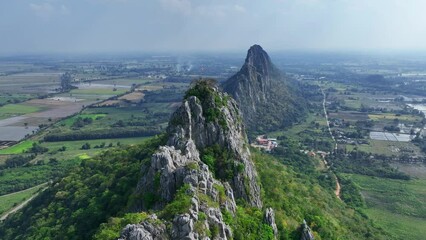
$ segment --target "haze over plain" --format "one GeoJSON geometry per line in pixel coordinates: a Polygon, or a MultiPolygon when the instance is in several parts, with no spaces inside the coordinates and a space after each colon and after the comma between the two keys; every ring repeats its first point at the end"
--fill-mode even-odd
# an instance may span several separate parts
{"type": "Polygon", "coordinates": [[[24,0],[20,1],[0,1],[0,54],[51,53],[117,52],[178,51],[240,51],[254,43],[258,43],[270,50],[310,50],[333,51],[337,50],[366,51],[372,50],[415,51],[426,49],[426,31],[424,24],[426,17],[423,12],[426,7],[426,2],[421,0],[271,0],[264,1],[232,0],[201,1],[189,0],[78,0],[73,1],[59,0],[24,0]]]}

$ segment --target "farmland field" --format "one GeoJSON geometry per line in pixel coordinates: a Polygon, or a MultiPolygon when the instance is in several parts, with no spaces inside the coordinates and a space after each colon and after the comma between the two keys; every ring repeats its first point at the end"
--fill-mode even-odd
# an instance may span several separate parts
{"type": "Polygon", "coordinates": [[[5,119],[7,118],[25,114],[32,113],[42,110],[42,108],[34,106],[31,106],[23,104],[10,104],[0,107],[0,119],[5,119]]]}
{"type": "Polygon", "coordinates": [[[0,197],[0,215],[7,212],[9,210],[18,204],[24,201],[29,198],[42,188],[46,184],[42,184],[25,190],[24,190],[14,193],[1,196],[0,197]]]}
{"type": "Polygon", "coordinates": [[[369,119],[374,120],[372,121],[388,120],[392,120],[397,119],[401,121],[406,121],[413,122],[420,121],[423,119],[419,116],[407,115],[408,114],[401,115],[397,116],[399,115],[388,113],[383,113],[379,114],[368,114],[369,119]]]}
{"type": "Polygon", "coordinates": [[[28,140],[21,142],[11,147],[4,149],[0,150],[0,154],[4,155],[15,154],[19,154],[23,153],[23,152],[31,147],[34,142],[29,140],[28,140]]]}
{"type": "Polygon", "coordinates": [[[394,141],[401,142],[408,142],[412,139],[411,138],[409,134],[403,134],[384,132],[370,132],[370,138],[374,140],[394,141]]]}
{"type": "Polygon", "coordinates": [[[358,112],[354,111],[340,111],[337,113],[332,113],[334,112],[329,113],[329,117],[332,118],[344,119],[346,121],[363,121],[368,120],[368,115],[365,113],[358,112]]]}
{"type": "MultiPolygon", "coordinates": [[[[59,79],[61,73],[55,72],[26,72],[22,73],[13,74],[5,76],[0,76],[0,82],[2,87],[0,90],[0,92],[9,93],[11,92],[16,93],[28,93],[37,95],[41,95],[46,94],[53,91],[59,87],[59,79]]],[[[30,69],[25,69],[27,71],[30,69]]]]}
{"type": "Polygon", "coordinates": [[[34,161],[43,161],[48,162],[48,160],[53,158],[62,161],[70,159],[77,156],[79,157],[82,156],[92,157],[109,148],[112,147],[137,144],[142,143],[151,137],[139,137],[137,138],[128,138],[110,139],[88,140],[71,141],[53,142],[44,142],[40,144],[41,146],[49,149],[49,151],[45,154],[37,156],[34,161]],[[90,149],[82,149],[83,144],[90,144],[90,149]],[[65,151],[60,151],[61,147],[65,149],[65,151]]]}
{"type": "Polygon", "coordinates": [[[350,151],[354,150],[355,146],[358,150],[362,151],[375,154],[382,154],[388,156],[392,156],[392,155],[396,156],[401,152],[408,151],[413,152],[410,154],[420,154],[420,149],[416,146],[409,142],[397,142],[377,140],[369,140],[368,142],[369,144],[350,145],[346,145],[347,150],[350,151]]]}
{"type": "Polygon", "coordinates": [[[112,89],[102,88],[92,88],[88,89],[76,89],[71,91],[70,94],[75,95],[110,95],[112,96],[121,94],[126,92],[126,90],[120,89],[115,90],[115,91],[111,88],[112,89]]]}
{"type": "Polygon", "coordinates": [[[347,176],[359,186],[366,201],[367,206],[365,212],[378,226],[382,227],[393,234],[398,239],[422,239],[426,225],[426,207],[424,203],[426,202],[426,179],[402,180],[387,179],[353,174],[347,176]]]}

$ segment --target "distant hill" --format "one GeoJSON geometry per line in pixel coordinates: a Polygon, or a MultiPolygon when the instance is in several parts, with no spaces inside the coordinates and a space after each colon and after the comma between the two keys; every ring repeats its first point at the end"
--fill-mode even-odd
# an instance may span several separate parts
{"type": "Polygon", "coordinates": [[[230,94],[237,102],[242,112],[245,124],[250,132],[261,132],[275,130],[290,125],[303,117],[306,109],[306,101],[302,98],[297,82],[288,78],[275,67],[267,53],[258,45],[253,45],[248,51],[244,64],[238,73],[237,73],[222,84],[224,91],[230,94]]]}

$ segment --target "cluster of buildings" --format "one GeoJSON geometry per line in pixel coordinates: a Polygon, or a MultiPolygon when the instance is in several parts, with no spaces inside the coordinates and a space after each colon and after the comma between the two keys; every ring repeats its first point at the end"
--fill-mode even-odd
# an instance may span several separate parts
{"type": "Polygon", "coordinates": [[[252,144],[252,146],[258,148],[263,149],[268,152],[272,151],[274,148],[278,147],[277,139],[275,138],[267,138],[267,136],[265,135],[264,135],[257,136],[256,141],[256,142],[252,144]]]}

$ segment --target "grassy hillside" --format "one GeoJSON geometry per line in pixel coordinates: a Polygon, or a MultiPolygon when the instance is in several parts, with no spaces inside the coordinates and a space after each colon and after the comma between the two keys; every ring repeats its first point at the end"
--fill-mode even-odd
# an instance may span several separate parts
{"type": "Polygon", "coordinates": [[[426,202],[426,179],[406,180],[401,180],[380,178],[355,174],[347,174],[345,175],[358,185],[366,201],[365,213],[378,225],[386,229],[397,239],[423,239],[426,227],[426,207],[424,203],[426,202]]]}
{"type": "MultiPolygon", "coordinates": [[[[301,222],[305,219],[314,231],[315,239],[390,239],[384,231],[373,226],[373,223],[366,216],[354,209],[349,207],[344,203],[335,197],[333,190],[325,185],[319,180],[321,175],[310,170],[308,165],[306,169],[287,166],[281,163],[286,159],[280,160],[267,154],[264,154],[254,151],[254,159],[260,179],[262,185],[264,205],[275,209],[276,213],[276,222],[281,234],[281,239],[299,239],[300,227],[301,222]]],[[[300,155],[301,160],[309,161],[306,156],[300,155]]]]}

